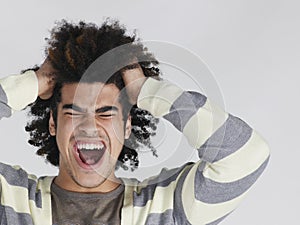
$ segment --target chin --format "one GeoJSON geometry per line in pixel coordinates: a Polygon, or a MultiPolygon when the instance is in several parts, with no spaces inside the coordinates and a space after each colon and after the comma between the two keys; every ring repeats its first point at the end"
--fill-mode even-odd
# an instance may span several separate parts
{"type": "Polygon", "coordinates": [[[99,178],[99,174],[97,177],[90,176],[92,177],[88,177],[85,175],[86,176],[81,178],[79,177],[73,177],[74,182],[78,185],[83,188],[96,188],[102,185],[107,179],[108,178],[100,177],[99,178]]]}
{"type": "Polygon", "coordinates": [[[110,167],[109,165],[105,166],[105,167],[104,171],[102,166],[102,170],[99,168],[92,171],[80,171],[77,175],[73,176],[73,180],[80,186],[86,188],[96,188],[102,185],[104,182],[109,181],[110,181],[112,176],[111,176],[114,170],[110,163],[110,167]]]}

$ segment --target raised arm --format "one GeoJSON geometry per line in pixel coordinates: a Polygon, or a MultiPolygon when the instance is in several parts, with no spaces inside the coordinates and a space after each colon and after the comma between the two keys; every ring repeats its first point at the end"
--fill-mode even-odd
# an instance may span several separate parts
{"type": "Polygon", "coordinates": [[[13,75],[0,79],[0,119],[4,117],[10,117],[14,111],[18,111],[23,109],[29,104],[35,101],[38,96],[43,99],[51,97],[55,82],[54,80],[55,72],[52,68],[50,61],[46,60],[37,71],[30,70],[20,75],[13,75]]]}
{"type": "MultiPolygon", "coordinates": [[[[174,220],[179,224],[183,224],[216,225],[235,209],[253,184],[261,174],[265,168],[269,158],[269,150],[268,146],[261,136],[242,120],[232,115],[225,112],[211,102],[202,94],[195,92],[187,92],[167,81],[160,81],[150,78],[146,80],[139,70],[132,71],[128,70],[124,75],[125,82],[132,89],[127,92],[133,101],[137,100],[138,106],[147,110],[157,117],[162,117],[168,120],[179,130],[183,133],[189,142],[198,152],[200,160],[191,166],[187,166],[176,180],[176,187],[174,190],[175,196],[173,200],[174,204],[170,207],[174,220]]],[[[168,196],[167,190],[164,194],[169,197],[163,199],[172,199],[172,195],[168,196]]],[[[152,199],[152,204],[155,205],[153,196],[148,199],[152,199]]],[[[164,183],[165,190],[170,187],[171,183],[167,187],[164,183]]]]}

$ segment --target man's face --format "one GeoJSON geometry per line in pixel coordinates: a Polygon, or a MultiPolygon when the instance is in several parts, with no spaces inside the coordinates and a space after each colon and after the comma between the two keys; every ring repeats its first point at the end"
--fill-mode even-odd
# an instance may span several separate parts
{"type": "Polygon", "coordinates": [[[52,114],[49,123],[51,135],[56,135],[56,139],[60,154],[59,174],[55,181],[60,187],[73,191],[84,191],[86,192],[99,191],[105,192],[112,188],[115,182],[114,171],[116,162],[124,144],[124,139],[129,137],[131,129],[131,122],[129,117],[123,120],[122,107],[119,101],[120,90],[113,84],[109,84],[105,85],[99,82],[91,83],[80,83],[66,84],[62,87],[61,94],[61,101],[58,105],[57,110],[57,122],[55,127],[52,114]]]}

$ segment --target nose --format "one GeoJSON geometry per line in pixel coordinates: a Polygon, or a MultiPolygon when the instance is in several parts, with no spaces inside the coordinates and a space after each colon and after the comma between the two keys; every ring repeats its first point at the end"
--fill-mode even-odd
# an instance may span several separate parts
{"type": "Polygon", "coordinates": [[[96,137],[100,134],[98,134],[98,130],[96,122],[95,117],[94,115],[86,115],[82,120],[80,124],[79,123],[78,131],[79,129],[79,134],[88,137],[96,137]]]}

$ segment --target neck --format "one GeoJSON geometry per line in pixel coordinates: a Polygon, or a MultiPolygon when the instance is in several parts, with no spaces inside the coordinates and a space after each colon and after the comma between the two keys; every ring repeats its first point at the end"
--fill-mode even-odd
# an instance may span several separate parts
{"type": "Polygon", "coordinates": [[[76,179],[72,178],[69,175],[68,178],[67,178],[60,173],[59,174],[54,180],[54,183],[61,188],[69,191],[85,193],[107,193],[112,191],[119,187],[119,186],[122,182],[119,178],[115,177],[114,173],[112,173],[107,179],[103,178],[103,181],[97,185],[91,186],[86,186],[82,185],[78,182],[76,182],[76,179]]]}

